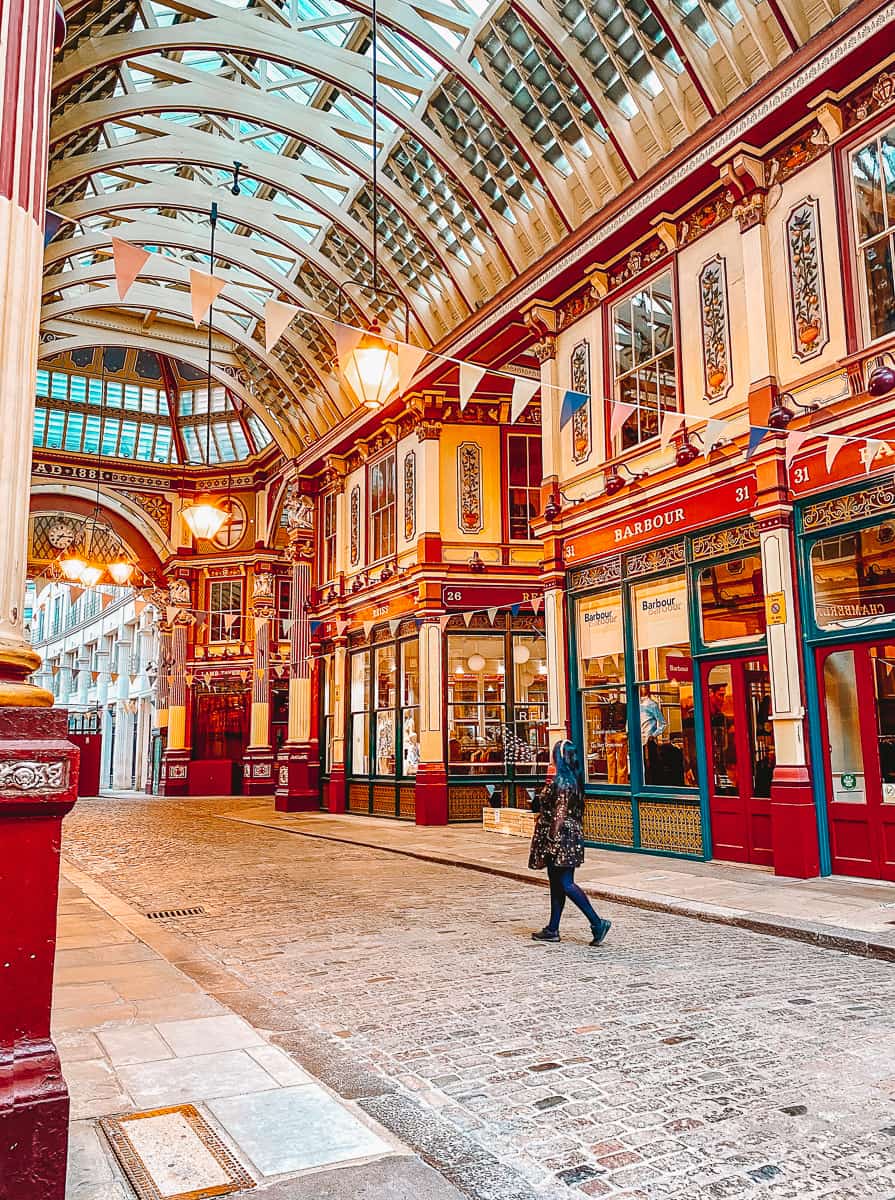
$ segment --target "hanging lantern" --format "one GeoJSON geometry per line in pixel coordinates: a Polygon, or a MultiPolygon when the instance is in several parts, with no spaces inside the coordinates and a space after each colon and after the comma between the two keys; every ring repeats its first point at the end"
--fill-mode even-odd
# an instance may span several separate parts
{"type": "Polygon", "coordinates": [[[69,553],[59,561],[59,568],[65,578],[71,582],[78,582],[87,565],[84,560],[73,553],[69,553]]]}
{"type": "Polygon", "coordinates": [[[230,519],[230,514],[225,511],[212,501],[200,501],[184,507],[181,511],[181,515],[195,538],[209,541],[213,539],[230,519]]]}
{"type": "Polygon", "coordinates": [[[528,646],[522,643],[516,643],[513,647],[512,655],[514,663],[518,665],[525,665],[529,660],[531,655],[528,646]]]}
{"type": "Polygon", "coordinates": [[[134,564],[122,558],[111,562],[107,566],[108,573],[115,583],[121,586],[127,585],[133,575],[135,568],[134,564]]]}
{"type": "Polygon", "coordinates": [[[361,338],[358,344],[346,357],[343,372],[346,380],[363,404],[370,409],[377,409],[387,403],[397,391],[399,386],[399,363],[397,351],[393,345],[385,341],[380,334],[378,326],[374,325],[361,338]]]}
{"type": "Polygon", "coordinates": [[[477,673],[482,671],[487,663],[485,659],[480,653],[475,653],[468,658],[467,663],[470,670],[477,673]]]}

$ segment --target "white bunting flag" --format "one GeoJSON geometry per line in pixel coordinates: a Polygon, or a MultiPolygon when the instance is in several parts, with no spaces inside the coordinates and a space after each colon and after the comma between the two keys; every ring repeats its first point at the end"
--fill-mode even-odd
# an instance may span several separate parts
{"type": "Polygon", "coordinates": [[[610,431],[610,440],[614,440],[621,430],[628,418],[637,410],[637,406],[624,402],[614,402],[611,406],[610,431]]]}
{"type": "Polygon", "coordinates": [[[825,458],[825,465],[827,473],[830,473],[837,457],[846,444],[848,439],[837,435],[831,435],[828,437],[825,458]]]}
{"type": "Polygon", "coordinates": [[[487,609],[487,616],[488,614],[489,623],[493,625],[497,614],[499,610],[497,606],[492,606],[487,609]]]}
{"type": "Polygon", "coordinates": [[[811,432],[806,430],[799,431],[789,431],[786,436],[785,453],[785,465],[788,470],[793,460],[797,455],[805,441],[812,436],[811,432]]]}
{"type": "Polygon", "coordinates": [[[365,639],[369,641],[370,633],[375,623],[375,622],[371,620],[367,620],[362,622],[365,639]]]}
{"type": "Polygon", "coordinates": [[[272,351],[285,331],[299,311],[298,307],[275,299],[271,299],[266,302],[264,311],[265,329],[265,347],[268,353],[272,351]]]}
{"type": "Polygon", "coordinates": [[[459,370],[459,403],[461,412],[464,411],[476,388],[486,372],[486,368],[471,363],[461,362],[459,370]]]}
{"type": "Polygon", "coordinates": [[[438,618],[439,631],[443,633],[454,614],[444,614],[438,618]]]}
{"type": "Polygon", "coordinates": [[[468,628],[472,619],[474,615],[474,611],[470,611],[462,614],[463,619],[466,626],[468,628]]]}
{"type": "Polygon", "coordinates": [[[359,343],[363,335],[361,330],[335,322],[332,322],[330,326],[336,345],[340,373],[345,374],[347,359],[359,343]]]}
{"type": "Polygon", "coordinates": [[[703,435],[703,456],[707,458],[715,447],[726,439],[726,433],[728,426],[728,422],[724,420],[716,418],[708,419],[703,435]]]}
{"type": "Polygon", "coordinates": [[[533,611],[535,615],[539,614],[541,608],[543,603],[543,597],[539,595],[540,596],[533,596],[531,602],[533,611]]]}
{"type": "Polygon", "coordinates": [[[396,634],[401,622],[401,617],[390,619],[388,625],[391,636],[394,637],[396,634]]]}
{"type": "Polygon", "coordinates": [[[672,439],[681,429],[685,423],[685,414],[678,412],[666,412],[663,417],[661,426],[660,437],[660,441],[662,449],[666,449],[672,439]]]}
{"type": "Polygon", "coordinates": [[[877,457],[891,453],[887,443],[877,439],[867,438],[865,444],[861,451],[861,458],[865,468],[865,473],[869,474],[877,457]]]}
{"type": "Polygon", "coordinates": [[[399,393],[405,392],[410,385],[415,374],[428,352],[425,348],[420,347],[407,343],[397,343],[399,382],[399,393]]]}
{"type": "Polygon", "coordinates": [[[511,423],[515,423],[525,410],[533,397],[540,387],[540,380],[535,380],[523,378],[516,378],[513,384],[511,403],[511,413],[510,417],[511,423]]]}

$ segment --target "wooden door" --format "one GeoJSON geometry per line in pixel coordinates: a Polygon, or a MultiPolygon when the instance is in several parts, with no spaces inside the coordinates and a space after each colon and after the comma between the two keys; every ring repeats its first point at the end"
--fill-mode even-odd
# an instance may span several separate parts
{"type": "Polygon", "coordinates": [[[770,790],[774,764],[773,736],[769,720],[771,705],[770,681],[767,657],[717,660],[703,665],[703,699],[706,745],[709,774],[708,785],[713,858],[770,866],[773,862],[770,808],[770,790]]]}
{"type": "Polygon", "coordinates": [[[818,652],[818,673],[820,686],[825,776],[831,859],[833,873],[895,881],[895,642],[821,648],[818,652]]]}

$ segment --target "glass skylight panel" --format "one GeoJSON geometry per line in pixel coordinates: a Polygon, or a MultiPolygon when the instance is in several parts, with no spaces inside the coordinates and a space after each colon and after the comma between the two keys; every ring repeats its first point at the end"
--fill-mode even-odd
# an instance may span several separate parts
{"type": "Polygon", "coordinates": [[[81,450],[84,425],[84,413],[69,412],[67,416],[64,444],[64,449],[68,451],[77,452],[81,450]]]}
{"type": "Polygon", "coordinates": [[[57,410],[48,410],[47,418],[45,446],[52,449],[61,449],[64,435],[65,413],[57,410]]]}
{"type": "Polygon", "coordinates": [[[139,429],[139,433],[136,448],[136,456],[139,460],[148,462],[152,460],[155,431],[155,426],[141,422],[139,429]]]}
{"type": "Polygon", "coordinates": [[[33,444],[38,447],[42,447],[44,444],[47,422],[47,410],[37,406],[34,411],[33,432],[33,444]]]}
{"type": "Polygon", "coordinates": [[[260,449],[270,444],[272,440],[272,436],[267,428],[257,415],[253,412],[246,413],[246,420],[256,446],[260,449]]]}
{"type": "Polygon", "coordinates": [[[384,173],[397,181],[400,177],[423,210],[449,250],[467,264],[470,262],[466,247],[471,248],[480,254],[485,251],[477,230],[490,235],[483,216],[456,180],[447,177],[440,166],[420,143],[408,135],[398,144],[384,169],[384,173]]]}

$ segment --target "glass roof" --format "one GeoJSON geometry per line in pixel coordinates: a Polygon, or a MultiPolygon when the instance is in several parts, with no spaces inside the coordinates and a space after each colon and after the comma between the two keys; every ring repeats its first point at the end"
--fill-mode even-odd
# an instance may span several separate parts
{"type": "MultiPolygon", "coordinates": [[[[378,10],[378,133],[372,131],[372,36],[369,0],[107,0],[101,5],[68,0],[69,36],[56,64],[48,202],[67,222],[48,252],[47,320],[75,321],[105,305],[127,315],[137,341],[146,311],[173,322],[188,320],[187,269],[208,264],[208,206],[219,205],[219,273],[228,279],[216,310],[281,439],[302,447],[348,414],[351,405],[335,373],[331,321],[339,312],[403,329],[406,297],[412,341],[426,345],[446,335],[568,230],[575,228],[791,53],[794,31],[805,41],[831,16],[824,7],[783,0],[393,0],[378,10]],[[114,290],[110,249],[112,235],[162,251],[124,306],[114,290]],[[270,297],[308,308],[269,355],[264,348],[263,309],[270,297]],[[374,150],[378,161],[380,295],[371,294],[373,230],[371,176],[374,150]]],[[[152,455],[172,452],[154,437],[152,455]]],[[[236,431],[231,453],[244,453],[236,431]]]]}
{"type": "Polygon", "coordinates": [[[212,386],[211,421],[206,421],[208,392],[206,376],[190,365],[147,351],[108,349],[103,352],[87,349],[60,356],[38,369],[33,439],[35,447],[111,459],[148,463],[205,465],[240,461],[257,454],[271,443],[271,435],[262,421],[222,386],[212,386]]]}

